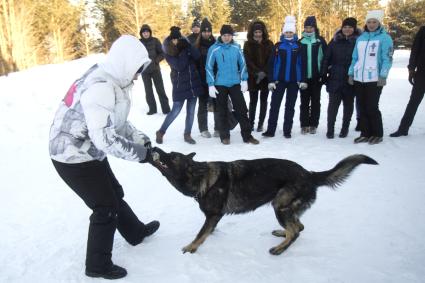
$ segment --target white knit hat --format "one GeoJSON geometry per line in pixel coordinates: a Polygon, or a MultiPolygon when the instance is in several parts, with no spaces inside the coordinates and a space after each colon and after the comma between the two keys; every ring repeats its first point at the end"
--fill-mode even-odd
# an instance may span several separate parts
{"type": "Polygon", "coordinates": [[[366,17],[366,22],[370,19],[375,19],[379,21],[381,23],[383,23],[384,13],[384,11],[382,10],[370,10],[372,11],[368,11],[366,17]]]}
{"type": "Polygon", "coordinates": [[[285,18],[285,22],[282,31],[282,33],[288,32],[289,31],[295,33],[296,31],[296,20],[294,16],[286,16],[285,18]]]}

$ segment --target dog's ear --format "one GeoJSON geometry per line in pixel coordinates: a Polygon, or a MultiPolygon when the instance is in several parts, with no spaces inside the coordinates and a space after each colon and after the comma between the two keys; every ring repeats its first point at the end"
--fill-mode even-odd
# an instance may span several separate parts
{"type": "Polygon", "coordinates": [[[186,156],[189,157],[190,159],[194,159],[192,158],[197,154],[194,152],[191,153],[186,156]]]}

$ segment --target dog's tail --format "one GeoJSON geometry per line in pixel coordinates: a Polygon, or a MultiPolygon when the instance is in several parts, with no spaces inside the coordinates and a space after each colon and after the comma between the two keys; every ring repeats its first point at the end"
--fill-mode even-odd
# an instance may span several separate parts
{"type": "Polygon", "coordinates": [[[328,186],[334,189],[341,184],[348,178],[350,174],[358,165],[362,164],[366,164],[377,165],[378,163],[373,159],[365,155],[359,154],[349,156],[342,160],[332,169],[327,171],[317,172],[312,172],[313,178],[315,185],[320,186],[328,186]]]}

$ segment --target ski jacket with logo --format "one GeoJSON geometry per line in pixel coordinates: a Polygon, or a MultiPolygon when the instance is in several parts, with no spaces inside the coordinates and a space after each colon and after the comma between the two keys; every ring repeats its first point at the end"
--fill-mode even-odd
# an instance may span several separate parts
{"type": "Polygon", "coordinates": [[[120,158],[138,162],[145,159],[147,152],[145,145],[149,140],[147,136],[138,130],[127,121],[130,108],[129,92],[132,86],[134,76],[141,66],[146,67],[150,62],[146,48],[137,38],[127,35],[123,35],[113,44],[104,61],[91,67],[84,75],[72,84],[55,115],[50,131],[49,146],[50,157],[54,160],[65,163],[80,163],[95,160],[103,160],[108,153],[120,158]]]}
{"type": "Polygon", "coordinates": [[[353,51],[351,64],[349,68],[348,75],[353,76],[355,81],[367,83],[368,82],[377,82],[379,78],[387,78],[390,69],[392,65],[393,47],[393,41],[382,26],[372,32],[366,31],[361,34],[357,40],[353,51]]]}

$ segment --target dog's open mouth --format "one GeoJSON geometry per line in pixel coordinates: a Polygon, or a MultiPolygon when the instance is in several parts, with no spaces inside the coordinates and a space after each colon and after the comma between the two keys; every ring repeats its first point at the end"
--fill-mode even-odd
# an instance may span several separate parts
{"type": "Polygon", "coordinates": [[[155,152],[153,155],[153,161],[155,164],[163,169],[167,169],[168,167],[167,165],[160,160],[160,156],[159,154],[155,152]]]}

